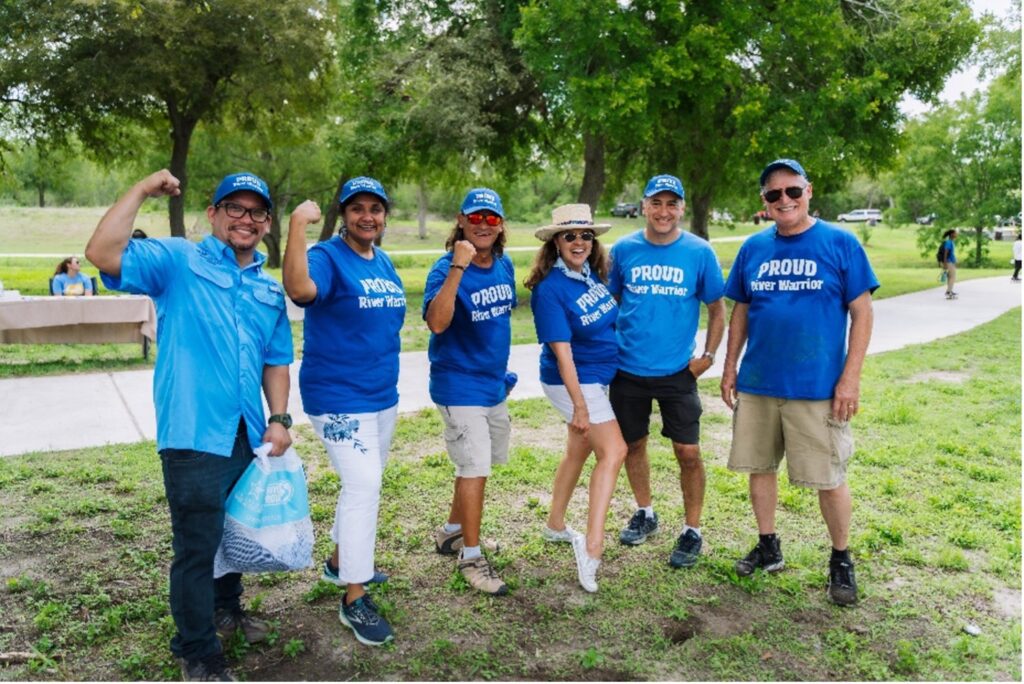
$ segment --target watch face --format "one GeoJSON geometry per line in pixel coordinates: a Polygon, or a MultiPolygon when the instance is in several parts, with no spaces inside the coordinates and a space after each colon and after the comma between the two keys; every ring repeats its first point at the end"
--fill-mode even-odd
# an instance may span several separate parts
{"type": "Polygon", "coordinates": [[[275,422],[279,423],[288,429],[292,426],[292,420],[290,414],[282,414],[278,415],[270,416],[269,422],[275,422]]]}

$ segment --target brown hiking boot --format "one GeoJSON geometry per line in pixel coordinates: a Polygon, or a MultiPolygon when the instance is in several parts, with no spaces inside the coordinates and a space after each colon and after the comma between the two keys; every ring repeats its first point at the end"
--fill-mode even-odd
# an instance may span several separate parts
{"type": "Polygon", "coordinates": [[[466,560],[462,559],[458,561],[459,570],[472,587],[482,592],[494,595],[504,595],[508,593],[508,587],[502,581],[485,556],[481,556],[466,560]]]}
{"type": "Polygon", "coordinates": [[[225,640],[229,639],[236,631],[241,630],[247,643],[252,644],[262,642],[268,637],[271,627],[268,622],[254,618],[239,610],[220,609],[215,614],[214,622],[219,636],[225,640]]]}
{"type": "MultiPolygon", "coordinates": [[[[461,529],[457,531],[449,533],[444,530],[443,524],[435,530],[434,535],[436,553],[443,555],[459,555],[464,546],[463,533],[461,529]]],[[[500,544],[493,540],[481,539],[480,542],[481,549],[495,554],[500,552],[500,544]]]]}

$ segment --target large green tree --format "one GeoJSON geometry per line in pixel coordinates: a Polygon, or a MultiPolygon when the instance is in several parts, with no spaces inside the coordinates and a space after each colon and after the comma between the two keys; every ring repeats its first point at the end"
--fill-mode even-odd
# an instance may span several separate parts
{"type": "Polygon", "coordinates": [[[172,235],[184,235],[183,215],[188,185],[187,163],[192,136],[202,121],[217,121],[232,107],[285,112],[289,101],[302,101],[322,96],[321,79],[334,58],[329,39],[334,17],[330,0],[278,0],[272,3],[253,3],[246,0],[116,0],[103,3],[85,0],[8,0],[0,4],[0,100],[7,118],[13,118],[19,127],[57,138],[71,132],[96,154],[110,156],[125,152],[119,135],[126,121],[140,122],[169,142],[169,170],[181,180],[183,194],[169,200],[169,216],[172,235]]]}
{"type": "MultiPolygon", "coordinates": [[[[712,202],[753,203],[758,170],[774,157],[799,157],[822,188],[838,186],[860,166],[871,170],[885,164],[896,151],[901,119],[898,103],[907,92],[929,100],[940,90],[946,77],[969,52],[978,30],[965,0],[804,0],[797,2],[771,0],[717,1],[637,0],[630,2],[599,0],[584,11],[560,0],[531,0],[524,10],[520,40],[530,64],[548,74],[545,91],[584,141],[597,134],[620,158],[621,171],[644,177],[655,172],[675,172],[684,179],[694,232],[705,236],[712,202]]],[[[601,157],[585,156],[586,176],[600,176],[601,157]]],[[[593,204],[594,193],[580,193],[593,204]]]]}

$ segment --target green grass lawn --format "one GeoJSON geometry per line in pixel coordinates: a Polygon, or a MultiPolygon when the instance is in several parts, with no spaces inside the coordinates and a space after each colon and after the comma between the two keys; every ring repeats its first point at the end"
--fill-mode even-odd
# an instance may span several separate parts
{"type": "MultiPolygon", "coordinates": [[[[151,366],[156,357],[155,351],[148,362],[142,359],[138,344],[109,344],[101,345],[0,345],[0,377],[137,369],[151,366]]],[[[79,255],[102,213],[103,208],[53,209],[11,208],[0,208],[0,242],[6,252],[36,253],[56,250],[49,245],[57,244],[79,255]],[[43,230],[39,225],[61,224],[60,231],[43,230]],[[77,249],[62,241],[72,235],[77,242],[77,249]]],[[[876,300],[938,286],[938,269],[931,260],[917,254],[914,229],[908,226],[899,228],[875,227],[866,249],[882,286],[875,294],[876,300]]],[[[425,351],[430,335],[420,313],[426,276],[437,256],[396,254],[393,259],[407,291],[408,311],[402,331],[402,351],[425,351]]],[[[0,257],[0,278],[6,288],[27,295],[47,295],[47,282],[59,259],[0,257]]],[[[509,251],[516,268],[520,304],[511,317],[513,344],[536,342],[528,291],[521,284],[529,272],[534,256],[533,252],[509,251]]],[[[385,241],[386,250],[441,249],[451,224],[433,221],[427,241],[418,239],[413,223],[405,221],[390,226],[385,241]]],[[[616,227],[601,239],[609,245],[617,238],[641,227],[640,220],[601,217],[616,227]]],[[[712,243],[726,275],[741,243],[734,241],[712,243]]],[[[532,227],[511,225],[509,245],[537,246],[532,227]]],[[[748,234],[764,227],[738,223],[733,229],[712,225],[712,239],[748,234]]],[[[152,227],[166,219],[162,213],[142,212],[140,222],[154,237],[166,233],[166,228],[152,227]]],[[[992,242],[989,256],[995,264],[1008,263],[1012,254],[1010,242],[992,242]]],[[[1009,274],[1009,268],[960,269],[960,280],[1009,274]]],[[[301,323],[292,323],[297,358],[301,357],[302,337],[301,323]]],[[[202,224],[206,217],[190,214],[188,222],[202,224]]],[[[84,272],[92,276],[98,271],[87,265],[84,272]]],[[[269,272],[280,280],[280,269],[269,272]]],[[[702,308],[702,328],[706,313],[702,308]]],[[[107,291],[100,285],[101,294],[107,291]]]]}
{"type": "MultiPolygon", "coordinates": [[[[971,331],[931,343],[867,358],[863,381],[862,412],[854,421],[856,448],[848,474],[854,500],[851,546],[861,591],[860,605],[844,610],[827,603],[824,590],[829,545],[813,492],[781,482],[778,527],[788,567],[778,575],[739,578],[731,567],[757,540],[744,477],[726,470],[731,423],[712,379],[700,383],[705,410],[701,440],[709,475],[704,518],[705,556],[693,570],[676,571],[666,561],[683,518],[675,462],[664,439],[651,439],[652,485],[664,532],[643,546],[628,549],[613,542],[634,506],[624,475],[620,477],[606,525],[607,548],[595,596],[578,588],[571,549],[541,541],[553,476],[564,442],[564,428],[546,400],[512,401],[514,432],[510,464],[497,468],[489,484],[483,532],[505,546],[494,562],[512,591],[510,597],[486,597],[469,590],[450,560],[434,553],[430,531],[444,520],[453,471],[444,452],[441,422],[433,409],[400,418],[384,482],[376,560],[393,578],[371,592],[396,631],[396,642],[379,650],[360,646],[337,619],[338,588],[318,581],[318,570],[249,577],[246,604],[278,625],[272,642],[251,648],[233,640],[227,650],[245,678],[267,680],[1021,680],[1021,390],[1020,377],[1021,313],[1018,309],[971,331]],[[1005,350],[999,357],[976,354],[980,347],[1005,350]],[[968,622],[981,628],[978,637],[963,632],[968,622]]],[[[29,660],[0,669],[3,679],[95,680],[179,678],[166,644],[173,631],[165,594],[171,532],[153,443],[0,458],[0,653],[30,652],[29,660]]],[[[318,561],[327,553],[338,483],[319,442],[307,426],[293,431],[308,470],[318,561]]],[[[570,504],[569,523],[579,529],[585,525],[586,479],[570,504]]]]}

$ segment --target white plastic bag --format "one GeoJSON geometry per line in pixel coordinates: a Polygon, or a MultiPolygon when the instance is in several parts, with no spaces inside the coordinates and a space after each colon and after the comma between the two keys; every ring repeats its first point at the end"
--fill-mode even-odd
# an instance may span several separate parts
{"type": "Polygon", "coordinates": [[[291,446],[281,457],[269,457],[271,444],[265,443],[253,451],[256,456],[236,484],[227,500],[224,533],[214,561],[214,578],[233,572],[250,573],[304,569],[313,566],[313,529],[309,511],[307,487],[301,460],[291,446]]]}

